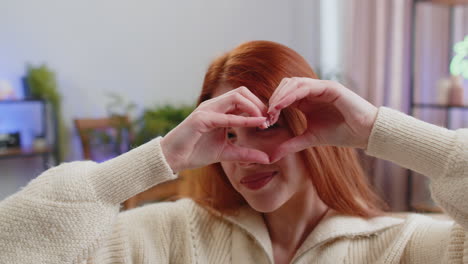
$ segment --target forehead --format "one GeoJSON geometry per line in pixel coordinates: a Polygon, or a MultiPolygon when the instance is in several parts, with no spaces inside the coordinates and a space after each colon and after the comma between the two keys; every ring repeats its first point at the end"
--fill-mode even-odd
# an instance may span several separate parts
{"type": "Polygon", "coordinates": [[[222,83],[215,89],[212,95],[212,97],[216,97],[221,95],[225,93],[234,89],[235,88],[231,85],[226,83],[222,83]]]}

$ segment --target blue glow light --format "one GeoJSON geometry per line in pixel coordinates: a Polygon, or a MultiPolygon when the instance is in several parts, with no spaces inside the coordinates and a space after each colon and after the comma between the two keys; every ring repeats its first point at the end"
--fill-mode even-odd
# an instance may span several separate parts
{"type": "Polygon", "coordinates": [[[20,132],[21,142],[21,146],[25,148],[30,148],[32,145],[34,137],[42,133],[43,129],[42,125],[41,108],[40,102],[14,103],[4,103],[0,101],[0,133],[7,133],[20,132]]]}

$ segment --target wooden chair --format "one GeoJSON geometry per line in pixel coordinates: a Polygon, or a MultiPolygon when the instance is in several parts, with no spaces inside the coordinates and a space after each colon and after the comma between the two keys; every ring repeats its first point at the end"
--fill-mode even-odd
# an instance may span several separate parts
{"type": "MultiPolygon", "coordinates": [[[[128,117],[123,117],[88,119],[75,119],[74,123],[80,137],[83,153],[83,158],[87,160],[95,160],[92,154],[92,146],[91,142],[92,138],[92,131],[109,130],[118,127],[126,126],[129,127],[131,123],[128,117]]],[[[147,202],[166,200],[171,200],[178,196],[180,181],[176,179],[175,181],[167,182],[153,187],[131,198],[124,202],[123,207],[126,210],[137,207],[137,206],[147,202]]],[[[134,138],[131,130],[129,130],[129,137],[130,141],[134,138]]],[[[124,150],[124,152],[130,150],[130,142],[128,143],[128,149],[124,150]]],[[[118,155],[122,153],[114,153],[118,155]]]]}
{"type": "MultiPolygon", "coordinates": [[[[122,126],[130,127],[130,119],[126,116],[121,117],[106,118],[88,119],[75,119],[74,123],[79,135],[81,142],[83,154],[83,158],[89,160],[94,160],[97,158],[92,156],[92,146],[91,144],[93,132],[110,130],[111,129],[115,129],[122,126]]],[[[132,131],[128,130],[129,135],[129,139],[133,138],[132,131]]],[[[126,142],[128,143],[127,149],[124,150],[124,152],[130,150],[130,142],[126,142]]],[[[118,155],[122,153],[114,153],[118,155]]]]}

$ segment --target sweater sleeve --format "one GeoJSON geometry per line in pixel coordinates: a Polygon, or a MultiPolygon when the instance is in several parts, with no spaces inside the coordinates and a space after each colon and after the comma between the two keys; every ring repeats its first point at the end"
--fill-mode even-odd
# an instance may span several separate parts
{"type": "Polygon", "coordinates": [[[141,146],[115,158],[100,164],[89,161],[85,161],[66,163],[46,171],[32,181],[22,190],[0,202],[0,263],[81,263],[93,255],[114,229],[121,202],[159,183],[176,178],[165,160],[160,145],[160,137],[141,146]]]}
{"type": "Polygon", "coordinates": [[[468,129],[450,130],[421,121],[389,108],[381,107],[370,137],[366,153],[376,157],[388,160],[422,174],[430,178],[431,193],[434,199],[455,221],[468,230],[468,195],[468,139],[468,129]]]}
{"type": "MultiPolygon", "coordinates": [[[[381,107],[370,137],[366,153],[373,156],[387,160],[422,174],[430,178],[430,186],[432,197],[456,223],[452,226],[445,226],[446,230],[438,233],[432,232],[433,228],[426,229],[426,239],[413,238],[413,244],[423,245],[427,243],[427,237],[437,240],[442,240],[446,242],[443,252],[443,259],[459,260],[467,258],[468,246],[468,237],[467,233],[468,227],[468,174],[468,129],[460,129],[453,131],[421,121],[389,108],[381,107]],[[447,241],[441,238],[448,237],[447,241]]],[[[418,248],[417,252],[427,252],[418,248]]],[[[434,221],[433,225],[442,226],[434,221]]]]}

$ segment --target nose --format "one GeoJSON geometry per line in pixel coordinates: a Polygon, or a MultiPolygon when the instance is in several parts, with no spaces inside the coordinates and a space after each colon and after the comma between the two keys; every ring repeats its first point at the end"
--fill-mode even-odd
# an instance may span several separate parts
{"type": "MultiPolygon", "coordinates": [[[[236,146],[245,148],[254,149],[261,151],[267,154],[269,154],[270,144],[263,138],[252,135],[239,135],[237,138],[236,142],[234,143],[236,146]]],[[[253,167],[261,165],[260,164],[253,162],[244,162],[238,161],[237,164],[242,167],[248,168],[253,167]]]]}

